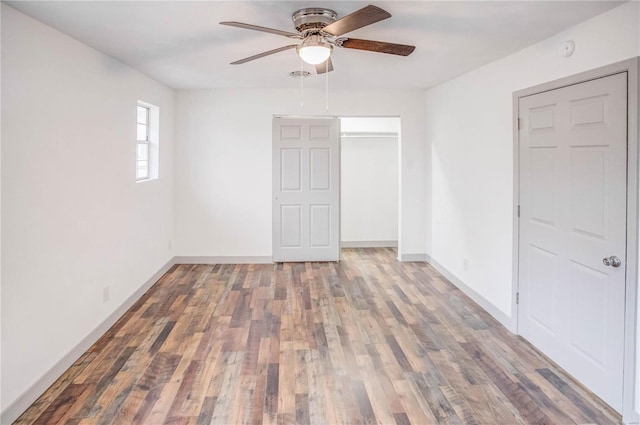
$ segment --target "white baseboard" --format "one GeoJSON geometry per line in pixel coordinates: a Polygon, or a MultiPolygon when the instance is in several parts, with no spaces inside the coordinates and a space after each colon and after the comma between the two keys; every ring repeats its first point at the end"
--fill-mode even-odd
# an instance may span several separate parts
{"type": "Polygon", "coordinates": [[[398,248],[398,240],[393,240],[391,241],[341,241],[341,248],[398,248]]]}
{"type": "Polygon", "coordinates": [[[398,260],[402,262],[426,262],[428,257],[427,258],[427,254],[423,253],[404,253],[406,254],[401,254],[398,256],[398,260]]]}
{"type": "Polygon", "coordinates": [[[145,282],[102,322],[75,346],[41,377],[0,413],[0,424],[8,424],[12,423],[26,410],[76,361],[101,337],[109,330],[126,311],[174,265],[174,259],[172,258],[151,277],[145,282]]]}
{"type": "Polygon", "coordinates": [[[272,256],[177,256],[173,258],[175,264],[266,264],[273,263],[272,256]]]}
{"type": "Polygon", "coordinates": [[[341,248],[394,248],[398,247],[398,240],[393,240],[391,241],[341,241],[341,248]]]}
{"type": "Polygon", "coordinates": [[[468,286],[439,263],[431,258],[430,256],[426,255],[426,261],[435,269],[482,308],[486,311],[511,332],[515,334],[515,321],[513,320],[484,297],[468,286]]]}

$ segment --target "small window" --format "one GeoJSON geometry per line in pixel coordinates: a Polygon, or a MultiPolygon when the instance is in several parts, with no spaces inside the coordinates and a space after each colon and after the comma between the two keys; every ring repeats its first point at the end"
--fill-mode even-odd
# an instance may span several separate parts
{"type": "Polygon", "coordinates": [[[136,159],[136,180],[144,180],[149,178],[149,150],[150,145],[149,130],[149,116],[150,118],[149,108],[144,106],[138,105],[137,110],[137,136],[136,159]]]}
{"type": "Polygon", "coordinates": [[[136,122],[136,154],[135,169],[136,181],[144,181],[153,180],[158,178],[159,160],[159,108],[145,102],[138,101],[137,105],[136,122]]]}

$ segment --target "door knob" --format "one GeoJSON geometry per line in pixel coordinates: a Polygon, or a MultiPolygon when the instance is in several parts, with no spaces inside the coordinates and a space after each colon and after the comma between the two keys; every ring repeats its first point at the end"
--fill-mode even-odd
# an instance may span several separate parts
{"type": "Polygon", "coordinates": [[[615,267],[616,268],[620,266],[621,264],[621,260],[616,256],[609,256],[611,257],[606,257],[602,260],[604,265],[607,266],[615,267]]]}

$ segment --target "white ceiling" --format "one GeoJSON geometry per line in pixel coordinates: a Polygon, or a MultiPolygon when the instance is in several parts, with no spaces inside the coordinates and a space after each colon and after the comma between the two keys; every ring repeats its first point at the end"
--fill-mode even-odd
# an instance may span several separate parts
{"type": "MultiPolygon", "coordinates": [[[[335,71],[330,74],[330,87],[335,88],[423,88],[435,85],[526,47],[622,3],[615,1],[380,1],[364,2],[342,1],[10,1],[11,6],[137,69],[160,82],[177,89],[244,87],[298,87],[299,81],[288,76],[289,72],[300,69],[300,62],[293,49],[241,65],[228,65],[232,61],[292,43],[290,39],[280,36],[218,25],[219,21],[239,21],[294,32],[291,14],[300,8],[318,6],[334,9],[340,17],[371,3],[391,12],[392,18],[349,33],[353,37],[416,45],[416,50],[410,57],[403,57],[344,49],[334,50],[333,59],[335,71]]],[[[314,75],[305,80],[305,86],[324,86],[326,78],[314,75]]]]}

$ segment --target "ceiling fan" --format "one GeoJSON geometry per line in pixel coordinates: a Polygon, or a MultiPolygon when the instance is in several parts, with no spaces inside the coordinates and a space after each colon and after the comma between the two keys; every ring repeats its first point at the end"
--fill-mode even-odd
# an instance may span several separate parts
{"type": "Polygon", "coordinates": [[[297,33],[232,21],[219,22],[224,25],[265,32],[284,36],[293,39],[303,40],[298,44],[292,44],[257,54],[231,63],[232,65],[241,64],[273,54],[295,48],[301,59],[308,64],[314,65],[318,74],[332,71],[331,53],[334,47],[363,50],[382,53],[407,56],[414,51],[415,46],[346,37],[341,36],[350,32],[391,17],[387,11],[372,5],[368,5],[338,20],[336,11],[323,8],[305,8],[297,11],[291,16],[297,33]]]}

